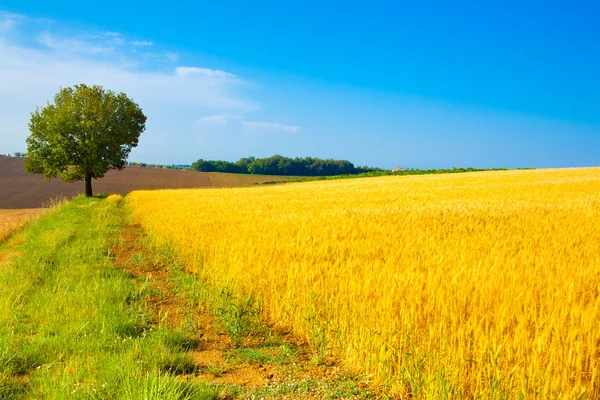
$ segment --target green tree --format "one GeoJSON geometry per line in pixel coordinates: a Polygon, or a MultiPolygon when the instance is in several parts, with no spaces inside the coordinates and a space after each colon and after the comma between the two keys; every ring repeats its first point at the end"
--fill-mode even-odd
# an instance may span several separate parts
{"type": "Polygon", "coordinates": [[[82,84],[73,87],[63,88],[55,95],[54,102],[32,112],[29,127],[31,133],[27,140],[27,154],[24,167],[27,172],[41,174],[48,180],[57,176],[67,182],[85,180],[85,196],[92,196],[92,179],[102,178],[108,170],[115,169],[120,170],[125,167],[127,158],[131,150],[138,145],[139,136],[145,129],[146,117],[139,106],[123,93],[115,93],[98,86],[89,86],[82,84]]]}

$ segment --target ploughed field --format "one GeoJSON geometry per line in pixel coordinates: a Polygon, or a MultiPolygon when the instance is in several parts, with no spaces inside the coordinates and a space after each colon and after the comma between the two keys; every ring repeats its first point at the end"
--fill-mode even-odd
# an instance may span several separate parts
{"type": "Polygon", "coordinates": [[[463,174],[396,177],[317,182],[252,188],[194,190],[135,191],[126,198],[137,222],[160,243],[169,243],[183,257],[191,271],[240,296],[250,295],[259,301],[263,317],[308,339],[317,355],[333,355],[397,393],[416,398],[535,398],[600,398],[600,168],[485,172],[463,174]]]}
{"type": "MultiPolygon", "coordinates": [[[[93,181],[93,193],[126,194],[134,190],[219,187],[242,186],[247,186],[268,181],[277,181],[293,179],[298,177],[261,176],[249,175],[239,176],[235,174],[212,173],[137,167],[132,166],[120,171],[109,171],[104,178],[93,181]]],[[[0,209],[37,208],[44,206],[57,199],[71,198],[84,192],[84,182],[66,183],[57,178],[46,182],[42,175],[34,175],[26,173],[23,169],[23,158],[0,156],[0,209]]]]}

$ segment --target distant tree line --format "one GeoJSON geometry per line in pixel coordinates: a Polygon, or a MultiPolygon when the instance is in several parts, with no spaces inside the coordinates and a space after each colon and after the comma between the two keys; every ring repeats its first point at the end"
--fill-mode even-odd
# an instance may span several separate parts
{"type": "Polygon", "coordinates": [[[280,155],[276,155],[266,158],[246,157],[234,162],[219,160],[205,160],[201,159],[193,163],[190,169],[195,171],[206,172],[220,172],[244,174],[278,175],[299,176],[329,176],[345,174],[356,174],[370,172],[382,171],[381,169],[368,167],[356,167],[350,162],[346,160],[324,159],[308,157],[300,158],[294,158],[284,157],[280,155]]]}
{"type": "Polygon", "coordinates": [[[26,157],[27,154],[22,152],[16,152],[12,153],[0,153],[0,156],[13,157],[23,158],[26,157]]]}
{"type": "Polygon", "coordinates": [[[186,170],[190,169],[190,165],[181,164],[181,165],[172,164],[168,165],[157,164],[140,162],[128,162],[127,165],[130,166],[146,167],[151,168],[171,169],[176,170],[186,170]]]}
{"type": "MultiPolygon", "coordinates": [[[[392,170],[378,169],[380,170],[367,171],[356,174],[343,174],[332,176],[324,176],[302,177],[294,180],[278,181],[271,181],[263,182],[264,185],[279,184],[294,182],[302,182],[322,180],[332,180],[377,177],[386,176],[398,176],[419,175],[442,174],[464,173],[471,172],[494,171],[506,171],[509,169],[503,168],[480,169],[476,168],[453,168],[451,169],[412,169],[392,170]]],[[[532,168],[516,168],[519,170],[534,169],[532,168]]]]}

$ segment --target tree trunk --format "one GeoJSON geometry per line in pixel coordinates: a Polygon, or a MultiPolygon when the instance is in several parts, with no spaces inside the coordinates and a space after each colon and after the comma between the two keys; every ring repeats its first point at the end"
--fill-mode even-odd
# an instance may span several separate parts
{"type": "Polygon", "coordinates": [[[85,191],[86,197],[91,197],[93,196],[92,189],[92,178],[91,174],[87,174],[85,178],[85,191]]]}

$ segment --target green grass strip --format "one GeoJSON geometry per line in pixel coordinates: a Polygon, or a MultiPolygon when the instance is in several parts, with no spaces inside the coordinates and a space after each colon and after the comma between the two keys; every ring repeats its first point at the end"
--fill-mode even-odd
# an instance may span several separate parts
{"type": "Polygon", "coordinates": [[[0,399],[210,399],[216,397],[215,389],[199,383],[186,383],[175,377],[179,364],[186,366],[186,355],[168,330],[152,325],[145,308],[149,288],[114,266],[113,256],[122,223],[118,201],[79,198],[43,216],[23,231],[25,242],[13,250],[22,254],[0,266],[0,399]]]}

